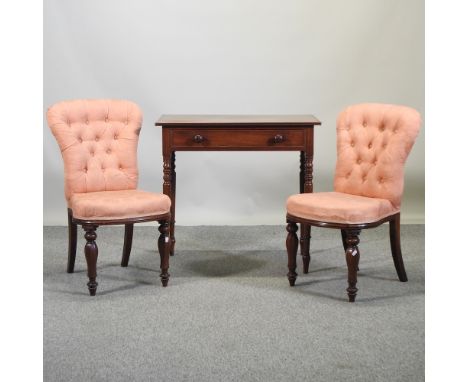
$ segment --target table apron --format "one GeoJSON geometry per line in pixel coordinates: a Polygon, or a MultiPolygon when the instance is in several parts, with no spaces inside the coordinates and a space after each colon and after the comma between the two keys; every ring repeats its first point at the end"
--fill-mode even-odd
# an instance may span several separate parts
{"type": "Polygon", "coordinates": [[[193,128],[173,128],[167,130],[164,135],[163,143],[166,148],[171,148],[171,151],[288,151],[307,151],[311,143],[309,132],[313,134],[313,127],[301,128],[276,128],[272,127],[259,129],[237,128],[223,128],[195,127],[193,128]]]}

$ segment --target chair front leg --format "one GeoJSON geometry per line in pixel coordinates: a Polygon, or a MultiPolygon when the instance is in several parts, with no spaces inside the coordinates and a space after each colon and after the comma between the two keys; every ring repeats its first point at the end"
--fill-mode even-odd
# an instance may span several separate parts
{"type": "Polygon", "coordinates": [[[121,265],[122,267],[126,267],[128,266],[132,245],[133,232],[134,224],[125,224],[124,243],[123,247],[121,265]]]}
{"type": "MultiPolygon", "coordinates": [[[[345,252],[346,252],[347,248],[346,237],[346,231],[345,229],[341,229],[341,235],[343,247],[345,252]]],[[[360,255],[359,250],[358,248],[357,261],[357,271],[359,271],[359,265],[360,255]]]]}
{"type": "Polygon", "coordinates": [[[169,259],[172,245],[169,233],[170,231],[170,226],[169,221],[159,221],[159,229],[160,235],[158,241],[158,248],[160,256],[161,261],[160,266],[161,271],[160,276],[163,287],[167,287],[170,275],[168,272],[169,266],[169,259]]]}
{"type": "Polygon", "coordinates": [[[359,239],[360,229],[350,229],[345,231],[346,241],[346,259],[348,270],[348,286],[347,290],[349,302],[354,302],[357,294],[358,288],[356,287],[357,281],[357,275],[359,256],[359,252],[358,245],[360,241],[359,239]]]}
{"type": "Polygon", "coordinates": [[[97,236],[96,231],[98,225],[87,224],[83,224],[83,228],[85,232],[86,245],[84,250],[87,264],[87,272],[89,280],[87,284],[90,296],[95,296],[98,284],[96,281],[97,274],[96,270],[98,253],[98,248],[95,240],[97,236]]]}
{"type": "Polygon", "coordinates": [[[286,241],[286,244],[288,256],[288,267],[289,271],[287,275],[290,285],[294,287],[297,276],[296,269],[296,259],[298,247],[298,238],[296,233],[298,229],[298,225],[294,222],[288,221],[287,228],[288,233],[286,241]]]}
{"type": "Polygon", "coordinates": [[[67,269],[67,273],[74,273],[74,268],[76,256],[77,242],[77,224],[73,222],[72,210],[68,208],[68,256],[67,269]]]}
{"type": "Polygon", "coordinates": [[[398,213],[389,223],[391,249],[393,260],[398,277],[401,282],[407,282],[408,280],[405,269],[401,251],[400,236],[400,214],[398,213]]]}

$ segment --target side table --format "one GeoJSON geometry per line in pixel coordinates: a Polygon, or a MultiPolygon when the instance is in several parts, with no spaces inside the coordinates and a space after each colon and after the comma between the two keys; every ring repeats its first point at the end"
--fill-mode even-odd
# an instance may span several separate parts
{"type": "MultiPolygon", "coordinates": [[[[175,237],[176,176],[175,167],[175,151],[300,151],[300,171],[299,175],[300,193],[313,192],[313,160],[314,126],[321,125],[320,121],[312,115],[163,115],[154,125],[162,127],[163,174],[163,192],[171,198],[172,205],[171,209],[172,219],[170,227],[171,247],[171,255],[174,255],[175,237]]],[[[310,226],[301,225],[300,243],[302,257],[309,257],[310,226]]]]}

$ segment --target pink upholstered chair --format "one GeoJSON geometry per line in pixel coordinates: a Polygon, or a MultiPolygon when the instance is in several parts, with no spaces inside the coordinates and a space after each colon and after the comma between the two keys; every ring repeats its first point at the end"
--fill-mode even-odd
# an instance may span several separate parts
{"type": "Polygon", "coordinates": [[[348,268],[348,286],[347,290],[349,301],[354,302],[358,289],[356,288],[358,267],[360,255],[358,244],[361,230],[378,226],[389,221],[391,250],[395,267],[400,281],[406,282],[407,278],[402,257],[400,243],[400,209],[404,178],[404,164],[414,143],[420,128],[420,115],[416,110],[403,106],[383,104],[361,104],[348,107],[337,118],[337,160],[333,192],[311,193],[292,195],[287,200],[287,223],[288,278],[291,286],[295,286],[296,276],[296,258],[298,246],[297,222],[304,226],[306,234],[301,238],[301,249],[304,273],[308,273],[310,259],[309,248],[310,226],[340,229],[348,268]]]}
{"type": "Polygon", "coordinates": [[[153,221],[158,221],[160,234],[158,244],[161,260],[161,279],[163,286],[167,286],[169,278],[169,243],[170,199],[166,195],[138,190],[137,147],[142,121],[142,114],[138,106],[132,102],[121,100],[74,100],[58,103],[49,108],[47,115],[48,124],[59,145],[64,162],[65,182],[65,194],[68,206],[68,226],[69,240],[67,273],[72,273],[74,269],[77,241],[77,224],[81,225],[85,232],[86,245],[84,250],[88,269],[88,287],[90,295],[94,296],[97,288],[96,269],[98,250],[96,243],[96,230],[99,225],[125,224],[125,233],[121,266],[127,267],[131,250],[134,223],[153,221]]]}

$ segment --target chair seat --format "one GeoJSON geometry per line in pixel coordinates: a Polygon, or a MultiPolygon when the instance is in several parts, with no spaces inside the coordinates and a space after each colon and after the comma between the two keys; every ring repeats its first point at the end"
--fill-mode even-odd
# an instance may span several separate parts
{"type": "Polygon", "coordinates": [[[322,193],[307,193],[292,195],[287,199],[286,206],[288,214],[293,216],[310,220],[333,223],[354,224],[373,223],[400,211],[392,205],[391,202],[385,199],[373,198],[337,192],[324,192],[322,193]]]}
{"type": "Polygon", "coordinates": [[[72,195],[69,201],[69,206],[72,210],[74,218],[85,220],[112,220],[134,218],[158,215],[163,215],[169,212],[171,204],[170,198],[166,195],[158,193],[153,193],[140,190],[121,190],[119,191],[108,191],[81,193],[76,193],[72,195]]]}

